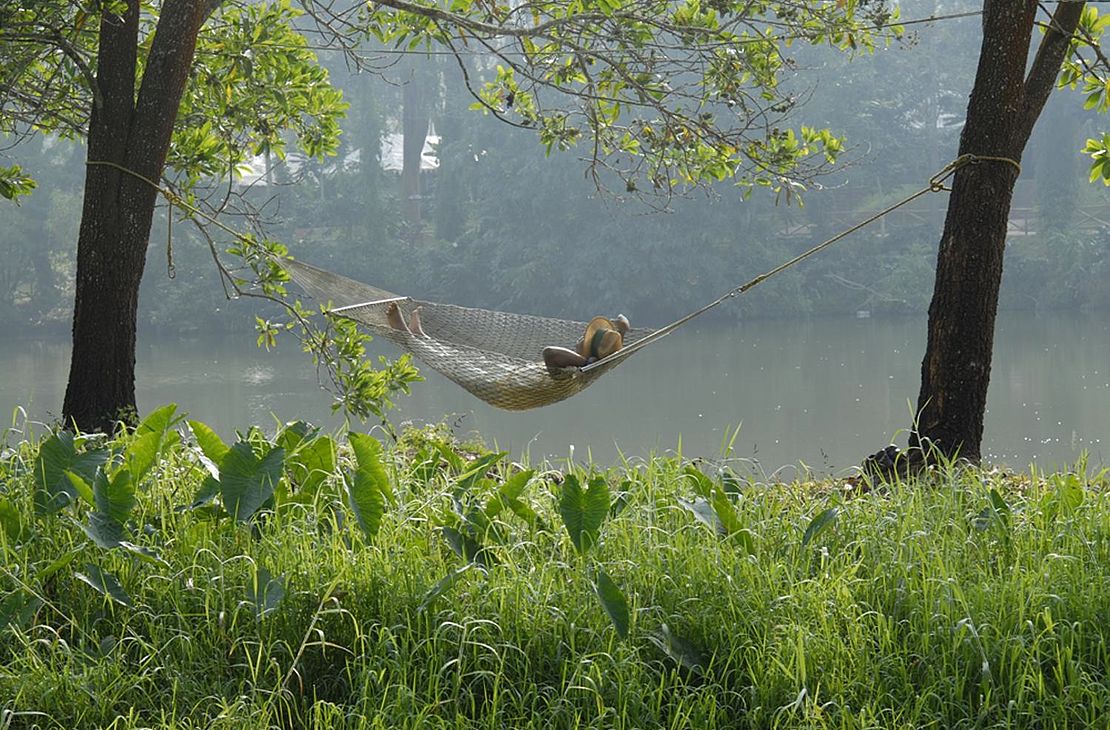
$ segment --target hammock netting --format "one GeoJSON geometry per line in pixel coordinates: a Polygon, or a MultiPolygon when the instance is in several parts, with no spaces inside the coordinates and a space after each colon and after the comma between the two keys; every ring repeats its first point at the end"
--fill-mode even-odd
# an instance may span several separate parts
{"type": "Polygon", "coordinates": [[[401,296],[297,261],[285,260],[280,263],[296,283],[320,304],[329,306],[329,313],[356,321],[377,336],[384,337],[479,398],[496,407],[508,410],[525,410],[552,404],[579,393],[660,333],[635,327],[624,336],[625,347],[609,357],[582,368],[566,368],[554,373],[549,372],[541,357],[544,346],[574,347],[585,331],[587,323],[437,303],[401,296]],[[407,319],[419,306],[420,320],[426,337],[393,328],[387,320],[386,310],[395,301],[407,319]]]}

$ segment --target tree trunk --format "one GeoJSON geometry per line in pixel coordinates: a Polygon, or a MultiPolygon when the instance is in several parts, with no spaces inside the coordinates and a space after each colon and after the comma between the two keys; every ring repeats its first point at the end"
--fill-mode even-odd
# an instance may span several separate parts
{"type": "MultiPolygon", "coordinates": [[[[979,461],[1009,210],[1019,170],[1016,164],[996,159],[969,164],[956,172],[939,249],[934,295],[929,310],[927,349],[923,360],[916,429],[910,445],[928,445],[947,455],[979,461]]],[[[1070,37],[1082,12],[1083,2],[1059,3],[1027,77],[1025,71],[1038,3],[1034,0],[984,0],[982,52],[960,142],[960,153],[1019,161],[1033,127],[1053,87],[1070,37]]]]}
{"type": "Polygon", "coordinates": [[[163,5],[137,98],[135,92],[139,29],[139,0],[127,0],[125,13],[121,18],[105,12],[102,17],[96,79],[102,104],[93,108],[88,137],[88,162],[78,246],[71,367],[63,408],[64,424],[82,430],[110,430],[118,420],[132,421],[137,415],[134,386],[138,294],[157,194],[151,183],[160,181],[176,116],[193,57],[196,39],[207,10],[204,0],[167,0],[163,5]]]}

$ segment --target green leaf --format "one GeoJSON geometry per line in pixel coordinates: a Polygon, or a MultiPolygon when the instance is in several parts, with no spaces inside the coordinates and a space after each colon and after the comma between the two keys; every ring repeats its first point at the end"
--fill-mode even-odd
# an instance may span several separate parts
{"type": "Polygon", "coordinates": [[[43,583],[47,581],[60,570],[65,567],[70,563],[82,552],[82,548],[74,548],[68,552],[64,553],[49,564],[47,567],[36,573],[36,577],[39,582],[43,583]]]}
{"type": "Polygon", "coordinates": [[[831,507],[818,514],[811,522],[804,533],[802,541],[802,547],[804,547],[813,539],[826,529],[835,523],[839,513],[839,507],[831,507]]]}
{"type": "Polygon", "coordinates": [[[618,634],[623,639],[627,637],[629,629],[630,617],[628,602],[624,594],[603,569],[599,566],[596,570],[593,586],[595,592],[618,634]]]}
{"type": "Polygon", "coordinates": [[[31,621],[34,615],[43,604],[41,599],[21,589],[17,589],[0,599],[0,632],[9,626],[24,627],[31,621]]]}
{"type": "Polygon", "coordinates": [[[291,454],[303,444],[307,439],[311,439],[318,430],[303,420],[287,423],[275,437],[274,442],[285,449],[287,453],[291,454]]]}
{"type": "Polygon", "coordinates": [[[349,504],[359,526],[367,538],[372,540],[378,533],[385,510],[385,500],[380,481],[383,470],[372,469],[360,462],[354,474],[346,479],[349,504]]]}
{"type": "Polygon", "coordinates": [[[285,594],[284,580],[282,576],[273,577],[267,568],[259,566],[255,572],[246,590],[247,602],[253,607],[256,619],[261,620],[276,610],[285,594]]]}
{"type": "Polygon", "coordinates": [[[157,462],[162,446],[163,433],[146,432],[130,439],[124,455],[124,460],[127,465],[124,470],[130,472],[136,483],[140,482],[149,472],[157,462]]]}
{"type": "MultiPolygon", "coordinates": [[[[73,490],[80,499],[90,505],[95,505],[95,499],[92,486],[80,475],[70,471],[66,471],[65,474],[69,481],[73,490]]],[[[103,478],[103,470],[98,470],[94,479],[103,478]]]]}
{"type": "Polygon", "coordinates": [[[474,487],[476,483],[485,477],[489,470],[506,456],[506,452],[483,455],[466,465],[465,469],[458,477],[457,487],[455,491],[456,494],[468,491],[474,487]]]}
{"type": "Polygon", "coordinates": [[[380,442],[368,435],[353,432],[347,437],[355,455],[359,472],[364,472],[378,487],[383,496],[392,504],[396,504],[395,496],[384,465],[381,459],[382,449],[380,442]]]}
{"type": "Polygon", "coordinates": [[[229,448],[218,435],[207,425],[199,421],[189,420],[188,424],[203,454],[215,465],[220,464],[229,448]]]}
{"type": "Polygon", "coordinates": [[[80,495],[65,472],[72,472],[78,475],[86,482],[92,482],[97,469],[107,463],[108,449],[100,448],[78,453],[73,434],[61,430],[42,443],[34,463],[35,493],[35,506],[37,514],[46,515],[56,513],[80,495]]]}
{"type": "Polygon", "coordinates": [[[649,640],[659,648],[669,657],[681,666],[700,675],[704,670],[706,662],[702,651],[692,643],[674,634],[664,623],[658,631],[648,636],[649,640]]]}
{"type": "Polygon", "coordinates": [[[298,487],[298,501],[311,502],[320,486],[331,474],[335,473],[337,464],[337,449],[335,441],[329,437],[323,436],[302,443],[286,458],[286,467],[292,480],[298,487]]]}
{"type": "Polygon", "coordinates": [[[93,493],[94,503],[97,511],[105,514],[122,524],[126,523],[132,510],[137,503],[134,485],[131,478],[131,472],[127,467],[116,472],[111,479],[104,475],[104,470],[99,470],[93,484],[93,493]]]}
{"type": "Polygon", "coordinates": [[[174,418],[177,408],[176,404],[171,403],[158,408],[147,415],[136,428],[135,435],[143,435],[149,433],[154,433],[163,435],[177,423],[180,422],[181,418],[174,418]]]}
{"type": "Polygon", "coordinates": [[[476,565],[473,563],[469,562],[452,571],[435,583],[424,595],[418,608],[418,612],[423,612],[439,597],[449,590],[468,572],[476,565]]]}
{"type": "Polygon", "coordinates": [[[559,511],[571,540],[579,554],[584,555],[596,544],[601,526],[608,514],[610,503],[608,486],[604,477],[595,477],[590,480],[588,490],[583,493],[576,474],[567,474],[564,480],[559,505],[559,511]]]}
{"type": "Polygon", "coordinates": [[[470,535],[450,526],[442,526],[440,530],[452,551],[458,556],[468,562],[472,562],[487,567],[494,561],[486,547],[470,535]]]}
{"type": "Polygon", "coordinates": [[[100,567],[87,563],[83,572],[75,573],[75,578],[85,583],[102,595],[110,598],[118,603],[129,607],[133,605],[133,601],[115,576],[104,571],[100,567]]]}
{"type": "Polygon", "coordinates": [[[220,485],[224,507],[236,520],[243,522],[248,520],[273,496],[275,487],[282,475],[285,451],[279,447],[272,447],[260,458],[255,455],[249,442],[239,442],[230,448],[220,464],[221,478],[220,485]]]}
{"type": "Polygon", "coordinates": [[[19,512],[13,503],[0,495],[0,529],[5,535],[10,544],[19,544],[27,533],[26,527],[23,522],[19,512]]]}
{"type": "Polygon", "coordinates": [[[108,515],[100,512],[91,512],[88,517],[88,522],[79,526],[90,540],[100,548],[109,549],[119,546],[125,535],[123,525],[108,515]]]}
{"type": "Polygon", "coordinates": [[[698,497],[693,500],[687,500],[682,498],[678,498],[679,505],[691,513],[695,519],[711,529],[714,533],[720,536],[726,536],[727,532],[724,525],[719,518],[710,503],[703,498],[698,497]]]}
{"type": "Polygon", "coordinates": [[[713,489],[714,483],[709,477],[692,465],[686,465],[681,473],[690,480],[697,495],[703,498],[708,499],[713,489]]]}

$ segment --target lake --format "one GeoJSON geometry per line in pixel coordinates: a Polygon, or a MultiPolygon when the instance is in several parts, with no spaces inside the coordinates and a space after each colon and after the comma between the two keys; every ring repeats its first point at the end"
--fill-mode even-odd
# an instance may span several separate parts
{"type": "MultiPolygon", "coordinates": [[[[689,457],[720,458],[739,425],[730,455],[768,473],[782,466],[803,463],[818,473],[836,473],[892,441],[903,444],[917,394],[925,336],[924,319],[870,319],[761,320],[731,327],[689,325],[648,348],[574,398],[537,411],[510,413],[491,408],[431,371],[391,416],[392,422],[448,422],[460,436],[477,431],[489,445],[509,451],[514,458],[591,459],[604,465],[654,452],[678,451],[689,457]]],[[[1105,316],[1004,313],[999,320],[983,452],[991,462],[1022,468],[1034,461],[1045,468],[1073,463],[1085,449],[1095,463],[1108,463],[1107,439],[1110,422],[1110,324],[1105,316]]],[[[291,338],[270,354],[256,349],[252,335],[198,339],[158,339],[139,335],[137,397],[141,411],[171,401],[227,436],[253,423],[272,431],[278,421],[305,419],[328,428],[340,427],[341,419],[329,413],[330,395],[319,388],[314,367],[291,338]]],[[[59,414],[68,367],[68,341],[6,339],[0,343],[0,425],[8,425],[17,406],[23,406],[33,419],[47,421],[59,414]]]]}

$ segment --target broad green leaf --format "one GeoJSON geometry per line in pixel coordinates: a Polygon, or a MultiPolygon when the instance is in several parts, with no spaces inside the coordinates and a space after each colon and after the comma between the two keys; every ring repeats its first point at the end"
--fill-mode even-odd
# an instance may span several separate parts
{"type": "Polygon", "coordinates": [[[424,595],[418,608],[418,611],[423,612],[439,597],[449,590],[468,572],[474,567],[474,563],[469,562],[452,571],[435,583],[424,595]]]}
{"type": "Polygon", "coordinates": [[[41,599],[21,589],[17,589],[0,599],[0,632],[12,625],[23,628],[29,623],[43,603],[41,599]]]}
{"type": "Polygon", "coordinates": [[[60,570],[65,567],[82,552],[82,548],[74,548],[58,557],[46,567],[36,573],[37,580],[42,583],[48,580],[60,570]]]}
{"type": "Polygon", "coordinates": [[[82,530],[90,540],[100,548],[109,549],[119,546],[125,535],[123,525],[108,515],[101,512],[91,512],[88,516],[88,522],[80,525],[82,530]]]}
{"type": "Polygon", "coordinates": [[[368,435],[353,432],[347,437],[355,455],[358,466],[358,472],[365,473],[370,480],[377,485],[379,490],[392,505],[397,503],[384,465],[381,460],[382,448],[380,442],[368,435]]]}
{"type": "Polygon", "coordinates": [[[136,503],[135,489],[130,470],[126,467],[116,472],[110,479],[104,475],[104,470],[99,470],[93,484],[94,503],[97,511],[105,514],[122,524],[126,523],[136,503]]]}
{"type": "Polygon", "coordinates": [[[818,514],[811,522],[804,533],[802,541],[802,547],[804,547],[813,539],[826,529],[835,523],[839,512],[838,507],[831,507],[818,514]]]}
{"type": "Polygon", "coordinates": [[[487,548],[470,535],[451,526],[442,526],[441,532],[454,553],[465,561],[475,563],[487,567],[494,561],[487,548]]]}
{"type": "Polygon", "coordinates": [[[133,601],[115,576],[104,571],[98,566],[87,563],[83,572],[75,573],[75,578],[85,583],[101,594],[125,606],[133,606],[133,601]]]}
{"type": "Polygon", "coordinates": [[[143,435],[149,433],[154,433],[163,435],[177,423],[180,422],[181,418],[174,418],[177,408],[176,404],[171,403],[158,408],[147,415],[136,428],[135,435],[143,435]]]}
{"type": "Polygon", "coordinates": [[[0,497],[0,531],[3,531],[9,543],[14,544],[21,542],[26,533],[26,528],[22,520],[19,512],[13,503],[4,497],[0,497]]]}
{"type": "Polygon", "coordinates": [[[303,444],[306,440],[311,438],[319,430],[302,420],[294,422],[287,423],[274,438],[275,443],[285,449],[287,453],[291,454],[303,444]]]}
{"type": "Polygon", "coordinates": [[[464,471],[465,467],[465,460],[448,445],[437,442],[434,442],[433,445],[442,457],[447,461],[449,465],[455,473],[460,473],[464,471]]]}
{"type": "Polygon", "coordinates": [[[215,465],[219,465],[227,452],[229,448],[218,435],[207,425],[199,421],[189,420],[188,424],[203,454],[215,465]]]}
{"type": "Polygon", "coordinates": [[[261,620],[277,609],[285,594],[284,577],[280,576],[273,577],[268,569],[264,567],[258,567],[247,587],[246,593],[247,601],[254,609],[256,619],[261,620]]]}
{"type": "Polygon", "coordinates": [[[608,486],[604,477],[595,477],[591,479],[587,490],[583,491],[576,475],[568,474],[564,479],[559,505],[559,511],[572,542],[579,554],[584,555],[596,544],[601,526],[609,512],[610,502],[608,486]]]}
{"type": "Polygon", "coordinates": [[[728,535],[726,529],[714,510],[712,505],[702,497],[697,497],[692,501],[680,498],[678,500],[679,505],[688,511],[700,522],[708,527],[716,534],[720,536],[728,535]]]}
{"type": "Polygon", "coordinates": [[[337,448],[334,440],[326,436],[322,436],[303,443],[286,459],[286,468],[298,488],[298,499],[302,501],[311,501],[322,483],[327,477],[335,472],[337,464],[337,448]]]}
{"type": "Polygon", "coordinates": [[[703,653],[692,643],[674,634],[667,625],[663,624],[658,632],[649,635],[649,640],[658,647],[669,657],[682,667],[699,674],[703,671],[706,663],[703,653]]]}
{"type": "MultiPolygon", "coordinates": [[[[74,493],[87,504],[94,507],[95,503],[94,492],[92,486],[82,476],[71,471],[66,471],[65,474],[70,483],[74,493]]],[[[94,479],[100,479],[104,478],[102,469],[97,471],[94,479]]]]}
{"type": "Polygon", "coordinates": [[[1085,498],[1085,488],[1083,479],[1077,474],[1072,473],[1060,474],[1055,480],[1056,484],[1056,494],[1061,510],[1064,514],[1069,514],[1081,506],[1085,498]]]}
{"type": "Polygon", "coordinates": [[[692,484],[696,494],[703,498],[708,499],[712,491],[714,484],[709,477],[692,465],[688,465],[683,468],[682,474],[687,477],[692,484]]]}
{"type": "Polygon", "coordinates": [[[628,602],[624,594],[603,569],[599,566],[596,570],[593,586],[596,595],[622,640],[628,636],[630,616],[628,602]]]}
{"type": "Polygon", "coordinates": [[[73,435],[65,431],[60,431],[43,442],[34,463],[35,493],[36,512],[41,516],[57,512],[79,496],[68,476],[67,471],[77,474],[86,482],[92,482],[97,469],[105,464],[109,455],[107,449],[98,448],[79,453],[73,435]]]}
{"type": "Polygon", "coordinates": [[[719,519],[726,535],[731,535],[740,531],[742,527],[734,505],[720,485],[714,484],[710,497],[710,503],[716,515],[719,519]]]}
{"type": "Polygon", "coordinates": [[[126,465],[125,470],[129,471],[135,483],[139,483],[155,465],[161,452],[164,434],[148,431],[131,437],[124,455],[126,465]]]}
{"type": "Polygon", "coordinates": [[[192,508],[200,507],[210,503],[221,493],[221,485],[219,481],[210,476],[206,476],[200,487],[196,493],[190,506],[192,508]]]}
{"type": "Polygon", "coordinates": [[[349,504],[359,526],[368,539],[372,539],[377,535],[385,509],[385,500],[380,481],[380,477],[384,470],[375,470],[360,463],[353,475],[349,475],[346,480],[349,504]]]}
{"type": "Polygon", "coordinates": [[[485,515],[491,519],[496,517],[506,507],[533,526],[538,518],[532,509],[520,501],[519,497],[534,474],[534,470],[526,470],[517,473],[504,482],[498,489],[497,493],[490,499],[485,508],[485,515]]]}
{"type": "Polygon", "coordinates": [[[465,466],[465,471],[459,475],[456,492],[465,492],[471,490],[481,479],[485,478],[488,471],[506,456],[506,452],[483,455],[465,466]]]}
{"type": "Polygon", "coordinates": [[[251,444],[247,442],[239,442],[230,448],[220,464],[221,478],[220,485],[224,508],[238,521],[247,521],[273,496],[275,487],[282,475],[285,451],[279,447],[273,447],[260,458],[254,454],[251,444]]]}

